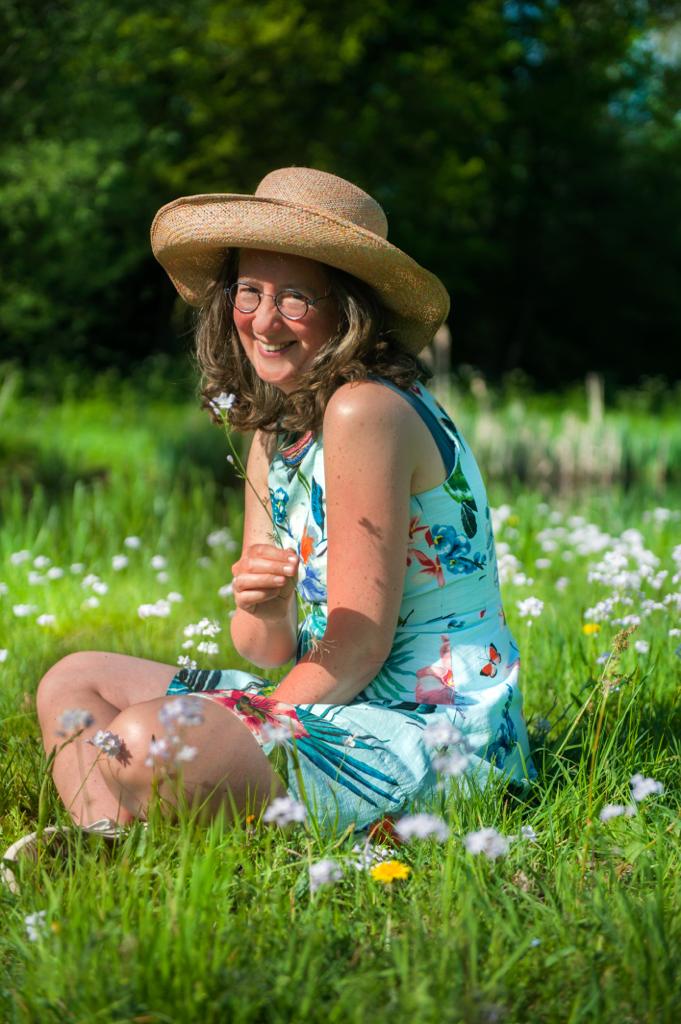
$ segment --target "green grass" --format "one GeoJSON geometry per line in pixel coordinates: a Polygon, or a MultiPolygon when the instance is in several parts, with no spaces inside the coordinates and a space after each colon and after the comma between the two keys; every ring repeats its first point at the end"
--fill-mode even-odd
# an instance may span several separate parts
{"type": "MultiPolygon", "coordinates": [[[[557,509],[563,523],[576,512],[614,537],[635,526],[669,575],[658,592],[644,584],[644,599],[680,591],[670,553],[681,541],[678,518],[660,524],[644,514],[657,505],[679,508],[678,495],[610,489],[545,498],[524,488],[493,483],[489,491],[494,507],[508,500],[515,515],[497,531],[535,583],[503,586],[506,612],[523,656],[522,679],[538,781],[524,798],[500,790],[440,795],[428,806],[451,825],[447,843],[415,842],[393,852],[412,869],[408,879],[387,886],[350,866],[352,839],[321,840],[302,827],[283,832],[255,823],[248,828],[153,821],[148,833],[136,828],[114,848],[91,836],[73,840],[67,857],[45,859],[25,875],[19,895],[0,889],[0,1019],[4,1022],[362,1021],[505,1022],[672,1022],[679,1018],[679,700],[678,613],[671,604],[644,617],[616,668],[595,663],[619,629],[604,623],[596,637],[582,633],[583,613],[609,590],[587,580],[587,568],[603,554],[561,556],[569,540],[547,555],[536,538],[557,509]],[[486,825],[512,837],[530,825],[537,839],[515,839],[506,855],[492,862],[465,852],[463,835],[486,825]],[[629,801],[629,777],[638,772],[664,782],[665,794],[642,801],[635,816],[600,822],[603,804],[629,801]],[[309,864],[331,856],[345,866],[343,880],[309,893],[309,864]],[[531,628],[517,614],[516,601],[531,594],[544,599],[544,612],[531,628]],[[24,917],[42,909],[48,914],[44,938],[28,941],[24,917]],[[647,655],[633,649],[637,638],[650,642],[647,655]],[[538,556],[552,559],[547,570],[534,566],[538,556]]],[[[220,438],[188,405],[97,395],[52,406],[23,398],[24,430],[19,429],[16,395],[0,428],[5,452],[25,444],[25,476],[7,473],[0,491],[0,577],[9,591],[0,597],[0,647],[9,651],[0,668],[0,825],[3,848],[36,825],[44,764],[32,699],[39,678],[56,659],[75,649],[119,650],[175,664],[186,625],[205,615],[222,621],[221,652],[205,664],[244,667],[228,643],[228,602],[216,592],[230,578],[231,550],[206,543],[211,531],[225,527],[240,536],[240,492],[223,473],[225,451],[220,438]],[[66,569],[65,577],[32,587],[26,578],[33,564],[11,565],[9,555],[23,548],[66,569]],[[110,586],[97,608],[83,608],[82,578],[67,571],[78,561],[110,586]],[[167,618],[140,620],[136,607],[173,591],[183,595],[167,618]],[[141,536],[144,545],[117,574],[110,563],[130,533],[141,536]],[[11,613],[22,602],[57,616],[53,627],[11,613]],[[154,553],[166,556],[168,581],[160,583],[148,561],[154,553]],[[57,454],[69,472],[48,472],[57,454]]],[[[50,787],[47,819],[67,822],[50,787]]]]}

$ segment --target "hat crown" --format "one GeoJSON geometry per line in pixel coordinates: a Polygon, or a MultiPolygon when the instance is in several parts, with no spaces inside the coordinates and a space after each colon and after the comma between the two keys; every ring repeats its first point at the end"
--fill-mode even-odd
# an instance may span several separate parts
{"type": "Polygon", "coordinates": [[[345,219],[385,239],[388,233],[388,222],[382,207],[368,194],[350,182],[335,175],[314,169],[301,167],[291,167],[272,171],[263,178],[255,193],[256,197],[280,201],[345,219]]]}

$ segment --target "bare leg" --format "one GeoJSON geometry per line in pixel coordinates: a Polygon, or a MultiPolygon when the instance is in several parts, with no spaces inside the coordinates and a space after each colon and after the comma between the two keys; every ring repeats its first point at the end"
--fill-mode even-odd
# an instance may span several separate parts
{"type": "MultiPolygon", "coordinates": [[[[256,812],[274,796],[285,794],[285,789],[249,729],[228,709],[202,697],[193,697],[203,715],[203,724],[186,728],[184,739],[197,750],[196,758],[181,765],[182,791],[179,795],[191,807],[203,806],[203,818],[211,817],[223,808],[228,820],[232,818],[233,805],[239,814],[248,809],[256,812]]],[[[110,728],[124,739],[130,756],[125,763],[109,759],[99,762],[100,774],[109,787],[114,804],[121,804],[133,816],[144,817],[153,791],[154,775],[159,781],[159,794],[175,807],[178,801],[177,782],[169,780],[167,771],[145,765],[151,738],[165,735],[157,713],[171,698],[165,697],[128,707],[110,723],[110,728]]]]}
{"type": "Polygon", "coordinates": [[[139,702],[149,701],[165,694],[167,687],[177,670],[174,666],[123,655],[98,652],[81,652],[69,655],[54,665],[41,680],[37,695],[37,707],[45,749],[48,754],[64,740],[58,735],[59,718],[64,711],[76,708],[87,710],[94,716],[94,724],[60,752],[54,762],[53,775],[56,787],[73,820],[79,824],[88,824],[102,817],[108,817],[123,824],[129,822],[133,816],[107,786],[97,766],[93,768],[100,752],[85,741],[93,736],[98,729],[114,729],[111,723],[122,711],[139,702]]]}

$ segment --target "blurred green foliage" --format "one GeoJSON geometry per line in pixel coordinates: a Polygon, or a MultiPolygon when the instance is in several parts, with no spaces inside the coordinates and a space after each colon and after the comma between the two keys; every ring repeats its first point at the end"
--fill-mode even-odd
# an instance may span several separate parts
{"type": "Polygon", "coordinates": [[[190,319],[149,251],[148,228],[156,208],[181,194],[253,190],[264,173],[276,166],[310,164],[353,179],[377,197],[388,213],[391,239],[440,276],[452,294],[455,356],[496,378],[517,366],[539,383],[554,386],[592,369],[603,369],[615,384],[634,384],[644,373],[679,377],[678,347],[668,344],[681,325],[681,292],[675,270],[681,248],[681,66],[678,46],[680,5],[642,0],[540,0],[530,3],[495,0],[317,0],[312,4],[296,0],[148,0],[143,6],[130,0],[1,0],[0,111],[3,145],[0,167],[0,357],[43,367],[55,356],[97,367],[128,364],[157,351],[181,353],[189,348],[190,319]]]}

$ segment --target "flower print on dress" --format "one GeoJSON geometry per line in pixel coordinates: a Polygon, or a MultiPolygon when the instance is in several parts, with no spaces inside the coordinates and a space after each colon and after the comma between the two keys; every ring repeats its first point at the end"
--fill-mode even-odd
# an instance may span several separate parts
{"type": "Polygon", "coordinates": [[[513,688],[506,684],[507,696],[504,706],[501,712],[501,720],[497,729],[493,742],[489,745],[484,757],[500,769],[504,768],[506,758],[517,744],[517,734],[514,722],[510,714],[510,710],[513,700],[513,688]]]}
{"type": "Polygon", "coordinates": [[[451,651],[451,643],[448,635],[441,635],[440,658],[430,665],[425,666],[415,672],[417,681],[415,695],[420,702],[428,704],[453,705],[459,710],[473,702],[459,694],[455,690],[451,651]],[[436,683],[430,682],[431,677],[436,683]]]}
{"type": "Polygon", "coordinates": [[[269,490],[272,513],[275,525],[282,526],[286,524],[287,508],[289,497],[283,487],[279,487],[275,490],[269,490]]]}
{"type": "Polygon", "coordinates": [[[304,600],[314,603],[322,603],[326,601],[327,597],[326,589],[321,580],[319,570],[309,564],[305,566],[305,575],[298,585],[298,590],[304,600]]]}
{"type": "Polygon", "coordinates": [[[251,731],[259,735],[264,743],[268,738],[267,727],[285,726],[290,732],[291,738],[301,738],[309,735],[301,723],[294,707],[291,705],[257,693],[250,693],[236,689],[234,690],[225,690],[203,691],[205,695],[234,712],[251,731]]]}
{"type": "Polygon", "coordinates": [[[437,547],[445,568],[454,575],[468,574],[485,568],[487,556],[478,551],[471,555],[471,542],[465,534],[457,532],[453,526],[436,524],[432,528],[433,543],[437,547]]]}
{"type": "Polygon", "coordinates": [[[415,516],[410,519],[409,530],[409,540],[407,552],[407,567],[411,566],[414,559],[422,566],[419,572],[434,577],[439,587],[444,587],[445,582],[441,564],[437,552],[434,557],[431,557],[417,546],[417,533],[423,533],[425,542],[428,547],[433,547],[433,538],[430,526],[421,524],[419,516],[415,516]]]}

